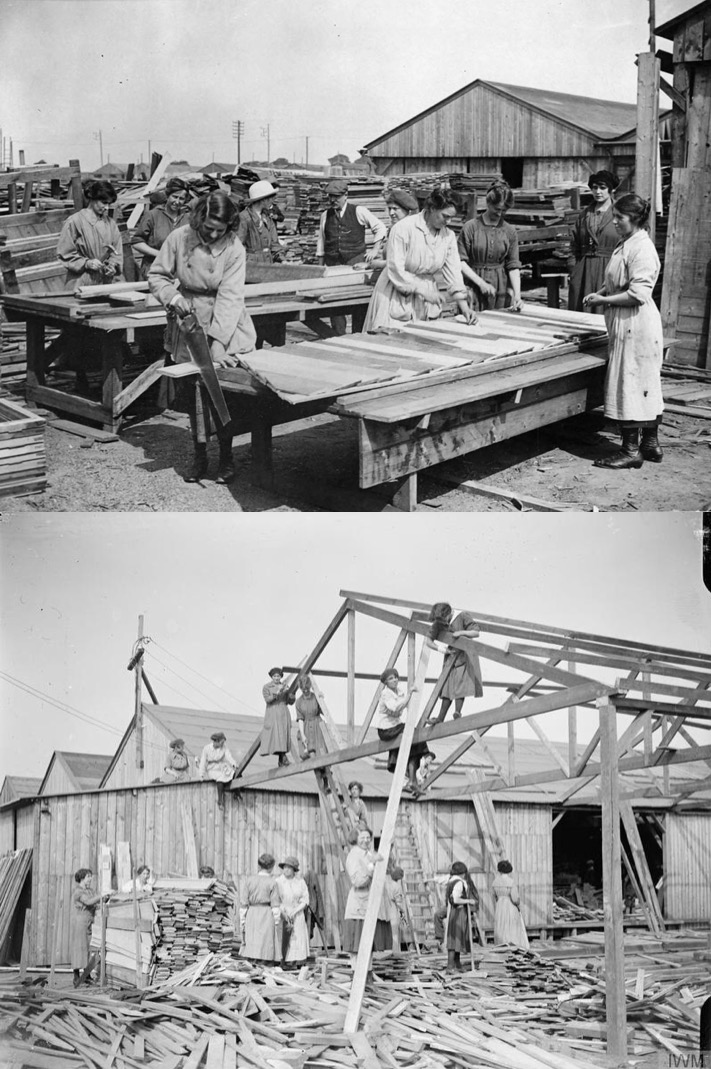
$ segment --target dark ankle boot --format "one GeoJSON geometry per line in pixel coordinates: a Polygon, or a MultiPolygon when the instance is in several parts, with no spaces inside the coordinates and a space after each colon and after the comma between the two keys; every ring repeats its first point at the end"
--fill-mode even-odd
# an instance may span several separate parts
{"type": "Polygon", "coordinates": [[[73,971],[73,986],[76,988],[80,986],[81,981],[80,970],[75,968],[73,971]]]}
{"type": "Polygon", "coordinates": [[[208,461],[207,448],[206,444],[196,443],[194,447],[194,456],[193,465],[189,472],[184,476],[184,481],[191,483],[199,482],[206,476],[208,469],[208,461]]]}
{"type": "Polygon", "coordinates": [[[658,440],[658,426],[650,428],[643,428],[641,434],[641,440],[639,450],[644,460],[656,463],[661,463],[663,456],[663,451],[658,440]]]}
{"type": "Polygon", "coordinates": [[[617,469],[630,468],[641,468],[644,459],[639,449],[639,428],[623,428],[622,433],[622,447],[621,451],[608,457],[602,457],[594,461],[594,466],[617,469]]]}
{"type": "Polygon", "coordinates": [[[447,963],[446,972],[454,972],[458,971],[456,963],[456,952],[452,951],[447,951],[447,963]]]}
{"type": "Polygon", "coordinates": [[[220,441],[219,448],[220,452],[218,472],[216,482],[223,484],[229,483],[234,480],[236,473],[232,453],[232,438],[220,441]]]}

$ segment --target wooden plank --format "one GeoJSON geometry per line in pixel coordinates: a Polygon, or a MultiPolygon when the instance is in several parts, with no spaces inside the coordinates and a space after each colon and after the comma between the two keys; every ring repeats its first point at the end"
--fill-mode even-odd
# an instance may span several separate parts
{"type": "Polygon", "coordinates": [[[544,400],[519,406],[504,405],[493,415],[475,417],[462,412],[462,422],[436,431],[427,429],[401,443],[392,444],[389,429],[382,424],[363,419],[359,420],[359,486],[366,488],[390,482],[495,443],[586,411],[596,401],[597,385],[588,372],[557,383],[562,392],[544,400]]]}
{"type": "Polygon", "coordinates": [[[193,827],[193,818],[190,806],[186,803],[181,803],[181,815],[185,853],[186,873],[188,878],[195,879],[199,878],[198,853],[193,827]]]}
{"type": "Polygon", "coordinates": [[[382,894],[385,886],[386,870],[390,855],[403,785],[406,779],[410,748],[412,744],[418,720],[418,711],[431,650],[429,643],[425,642],[422,647],[415,682],[415,692],[404,715],[405,724],[389,794],[378,850],[383,860],[376,864],[372,879],[366,914],[364,920],[344,1025],[344,1033],[355,1033],[358,1027],[372,951],[373,943],[382,894]]]}
{"type": "Polygon", "coordinates": [[[605,925],[605,969],[607,1044],[608,1055],[620,1061],[626,1058],[627,1050],[626,997],[624,970],[624,946],[620,840],[619,777],[617,751],[616,712],[614,703],[607,699],[598,701],[600,723],[601,755],[602,847],[604,921],[605,925]]]}

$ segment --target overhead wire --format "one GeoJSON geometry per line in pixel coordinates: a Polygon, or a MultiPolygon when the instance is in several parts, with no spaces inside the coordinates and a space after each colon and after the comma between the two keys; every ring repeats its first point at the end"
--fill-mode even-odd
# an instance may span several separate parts
{"type": "Polygon", "coordinates": [[[211,686],[225,694],[230,700],[244,706],[251,711],[261,715],[261,710],[226,690],[226,689],[215,683],[196,669],[189,665],[179,657],[155,639],[151,637],[150,641],[152,645],[156,646],[179,663],[187,670],[192,672],[205,682],[211,686]]]}

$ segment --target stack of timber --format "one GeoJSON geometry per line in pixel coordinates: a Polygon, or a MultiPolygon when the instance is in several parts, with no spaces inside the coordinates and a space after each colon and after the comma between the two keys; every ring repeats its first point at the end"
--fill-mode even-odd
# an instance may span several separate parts
{"type": "Polygon", "coordinates": [[[0,400],[0,496],[33,494],[45,490],[47,483],[47,471],[45,445],[45,420],[8,397],[2,396],[0,400]]]}
{"type": "Polygon", "coordinates": [[[66,266],[57,259],[56,251],[60,232],[65,222],[77,210],[72,206],[45,211],[31,211],[0,216],[0,269],[2,273],[1,293],[35,293],[39,294],[64,290],[66,266]]]}
{"type": "Polygon", "coordinates": [[[32,858],[32,849],[28,848],[9,853],[0,857],[0,960],[4,960],[4,953],[7,940],[10,934],[14,915],[31,866],[32,858]]]}
{"type": "MultiPolygon", "coordinates": [[[[271,967],[238,966],[225,955],[213,956],[182,985],[163,984],[132,993],[60,990],[0,981],[0,1028],[5,1062],[48,1069],[78,1066],[146,1065],[174,1069],[232,1069],[243,1064],[264,1069],[377,1066],[446,1069],[472,1065],[504,1069],[588,1069],[605,1062],[605,976],[601,942],[599,959],[575,958],[576,946],[570,941],[555,960],[558,943],[543,955],[503,947],[478,949],[475,970],[451,975],[444,972],[444,955],[430,955],[412,961],[412,977],[389,981],[380,974],[387,955],[375,955],[373,982],[366,985],[358,1032],[344,1032],[352,976],[345,957],[329,955],[293,975],[271,967]]],[[[676,951],[649,940],[635,942],[626,972],[629,1054],[638,1059],[659,1051],[685,1056],[697,1049],[699,1008],[706,995],[707,963],[692,959],[694,941],[686,938],[676,951]]]]}
{"type": "Polygon", "coordinates": [[[11,214],[30,212],[33,206],[38,210],[66,201],[74,206],[71,210],[77,210],[83,206],[80,165],[78,160],[70,160],[67,167],[52,166],[44,165],[40,166],[20,167],[0,172],[0,216],[11,214]]]}
{"type": "Polygon", "coordinates": [[[154,886],[153,896],[160,925],[160,937],[155,949],[152,977],[157,983],[166,979],[208,954],[232,950],[235,929],[233,893],[225,883],[211,879],[158,880],[154,886]]]}
{"type": "Polygon", "coordinates": [[[135,904],[131,896],[122,895],[113,898],[96,914],[91,933],[91,951],[101,952],[102,946],[102,929],[105,949],[105,968],[108,979],[114,984],[125,984],[144,987],[153,974],[155,965],[155,947],[159,940],[158,912],[155,902],[149,897],[138,897],[135,904]]]}

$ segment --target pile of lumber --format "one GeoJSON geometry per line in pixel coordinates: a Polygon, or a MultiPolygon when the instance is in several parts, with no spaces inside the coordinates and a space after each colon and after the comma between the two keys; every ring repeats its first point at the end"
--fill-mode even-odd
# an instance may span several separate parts
{"type": "Polygon", "coordinates": [[[45,441],[45,420],[8,397],[2,396],[0,400],[0,496],[33,494],[45,490],[47,483],[47,471],[45,441]]]}
{"type": "Polygon", "coordinates": [[[180,879],[176,880],[158,880],[154,886],[153,898],[157,908],[160,934],[154,953],[151,975],[155,982],[163,981],[209,954],[232,950],[235,929],[234,920],[234,898],[231,890],[223,881],[212,879],[180,879]]]}
{"type": "Polygon", "coordinates": [[[604,920],[604,913],[602,908],[592,908],[588,906],[577,904],[561,896],[554,896],[552,918],[555,923],[568,923],[573,924],[581,922],[596,922],[602,924],[604,920]]]}
{"type": "MultiPolygon", "coordinates": [[[[327,956],[295,973],[237,963],[227,955],[211,955],[180,984],[161,984],[136,992],[59,989],[0,980],[0,1030],[6,1063],[52,1069],[146,1065],[174,1069],[233,1069],[240,1064],[268,1069],[315,1069],[322,1066],[351,1069],[362,1066],[421,1069],[455,1069],[471,1065],[507,1069],[591,1069],[605,1057],[605,981],[603,943],[598,943],[599,960],[550,961],[559,946],[563,957],[578,953],[571,942],[546,949],[546,956],[504,948],[479,948],[477,970],[446,974],[442,954],[412,960],[412,977],[389,981],[382,974],[389,955],[374,955],[374,981],[366,986],[358,1032],[344,1032],[352,972],[343,956],[327,956]]],[[[626,970],[630,1055],[641,1058],[661,1050],[686,1055],[697,1047],[699,1008],[706,996],[707,962],[692,959],[698,940],[686,937],[679,940],[634,942],[626,970]],[[646,965],[640,968],[636,954],[643,955],[646,965]]]]}
{"type": "Polygon", "coordinates": [[[9,853],[0,857],[0,960],[4,952],[6,941],[10,933],[14,915],[31,866],[32,856],[32,848],[27,848],[9,853]]]}
{"type": "Polygon", "coordinates": [[[107,977],[114,983],[126,983],[140,987],[144,987],[155,970],[155,949],[159,940],[158,913],[155,902],[149,897],[141,897],[134,900],[130,895],[120,895],[112,899],[97,912],[92,926],[91,947],[93,952],[100,952],[102,947],[102,929],[105,948],[104,964],[107,977]]]}

